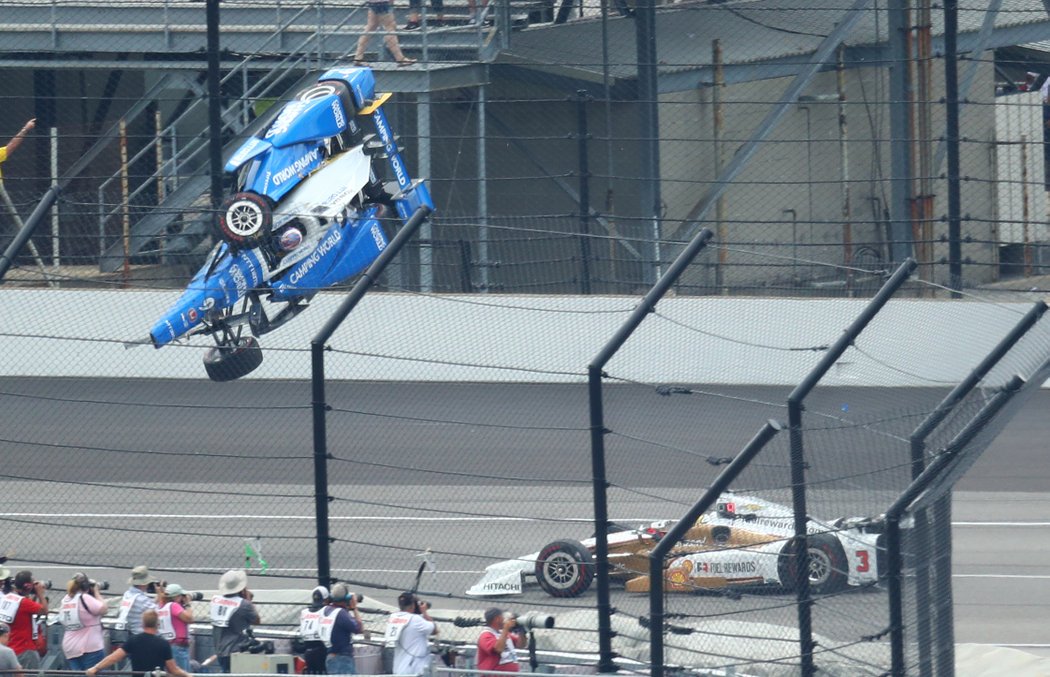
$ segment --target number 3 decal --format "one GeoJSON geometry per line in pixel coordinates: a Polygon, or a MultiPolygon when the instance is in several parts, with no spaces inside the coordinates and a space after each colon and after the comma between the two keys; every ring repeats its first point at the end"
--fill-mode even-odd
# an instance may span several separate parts
{"type": "Polygon", "coordinates": [[[859,573],[864,573],[870,570],[869,552],[865,550],[859,550],[855,553],[858,560],[858,563],[855,570],[859,573]]]}

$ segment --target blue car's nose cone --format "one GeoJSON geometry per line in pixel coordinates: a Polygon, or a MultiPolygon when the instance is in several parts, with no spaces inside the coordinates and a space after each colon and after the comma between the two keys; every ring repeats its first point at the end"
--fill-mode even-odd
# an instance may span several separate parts
{"type": "Polygon", "coordinates": [[[255,251],[241,251],[234,255],[229,255],[227,245],[223,244],[218,255],[222,258],[209,273],[210,264],[206,264],[196,275],[179,298],[154,325],[150,332],[150,337],[156,347],[167,344],[198,326],[209,312],[223,310],[231,307],[251,290],[259,287],[263,282],[264,266],[255,251]]]}

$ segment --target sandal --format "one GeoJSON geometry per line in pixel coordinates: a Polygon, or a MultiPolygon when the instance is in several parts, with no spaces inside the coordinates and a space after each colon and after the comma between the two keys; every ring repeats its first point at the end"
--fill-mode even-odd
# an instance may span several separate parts
{"type": "Polygon", "coordinates": [[[411,65],[416,63],[416,59],[408,57],[404,57],[398,61],[398,67],[402,67],[411,65]]]}
{"type": "Polygon", "coordinates": [[[355,58],[353,62],[355,66],[362,67],[366,66],[370,63],[365,59],[357,59],[355,58]]]}

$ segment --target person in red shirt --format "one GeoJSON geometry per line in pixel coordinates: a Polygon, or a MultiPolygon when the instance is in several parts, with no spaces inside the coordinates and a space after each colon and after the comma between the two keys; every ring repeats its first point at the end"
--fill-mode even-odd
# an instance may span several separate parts
{"type": "Polygon", "coordinates": [[[476,664],[477,670],[493,670],[499,672],[519,672],[520,668],[515,650],[524,644],[524,638],[522,634],[512,632],[517,625],[516,618],[512,615],[505,615],[501,609],[494,607],[486,610],[484,617],[486,626],[479,637],[476,664]]]}
{"type": "Polygon", "coordinates": [[[31,571],[24,570],[17,573],[11,583],[4,586],[4,595],[0,600],[0,621],[10,624],[10,633],[9,646],[18,657],[19,662],[25,669],[38,669],[40,665],[40,656],[37,650],[34,634],[34,616],[48,614],[48,604],[45,585],[33,579],[31,571]]]}

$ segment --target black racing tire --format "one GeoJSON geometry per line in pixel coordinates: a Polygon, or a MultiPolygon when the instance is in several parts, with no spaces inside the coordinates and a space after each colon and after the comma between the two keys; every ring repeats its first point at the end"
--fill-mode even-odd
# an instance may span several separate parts
{"type": "Polygon", "coordinates": [[[542,589],[552,597],[561,598],[577,597],[589,589],[596,573],[592,553],[580,542],[572,540],[559,540],[550,543],[541,550],[536,562],[535,575],[542,589]]]}
{"type": "MultiPolygon", "coordinates": [[[[848,561],[841,544],[834,536],[827,534],[809,534],[807,538],[810,589],[813,594],[824,595],[843,590],[848,584],[848,561]]],[[[788,589],[794,589],[796,577],[795,552],[797,548],[797,542],[792,540],[781,554],[781,575],[783,583],[788,589]]]]}
{"type": "Polygon", "coordinates": [[[244,248],[254,247],[269,235],[272,226],[273,208],[268,198],[253,192],[238,192],[228,198],[223,202],[217,217],[217,227],[220,234],[225,241],[237,247],[244,248]]]}
{"type": "Polygon", "coordinates": [[[235,340],[233,345],[214,346],[205,353],[203,360],[206,373],[212,381],[222,382],[235,380],[253,371],[263,362],[263,355],[257,340],[253,337],[245,337],[235,340]]]}

